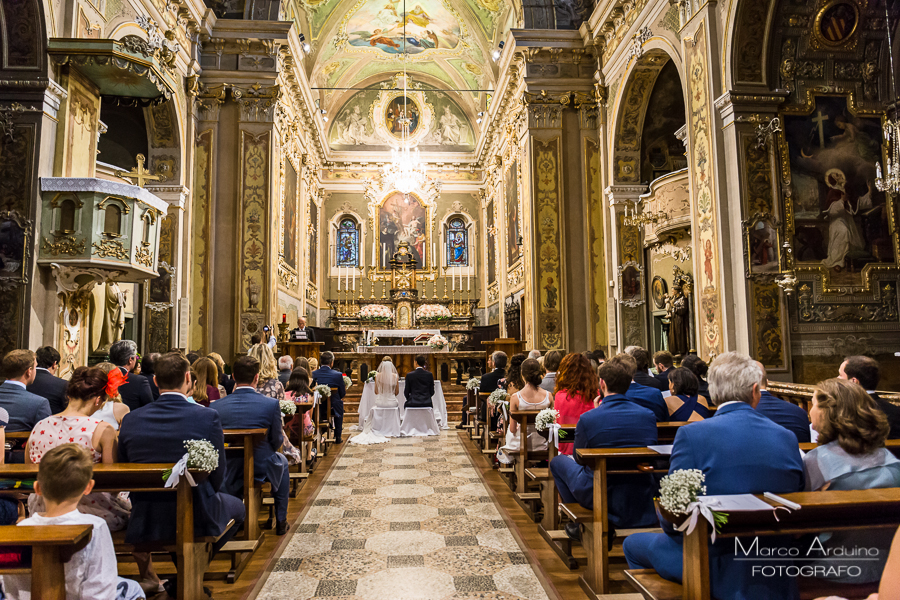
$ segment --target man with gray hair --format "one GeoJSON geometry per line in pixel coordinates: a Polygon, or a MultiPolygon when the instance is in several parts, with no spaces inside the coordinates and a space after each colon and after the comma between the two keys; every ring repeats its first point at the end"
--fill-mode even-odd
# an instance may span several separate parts
{"type": "Polygon", "coordinates": [[[286,386],[290,378],[293,367],[293,359],[287,355],[282,355],[278,360],[278,365],[279,373],[278,378],[282,385],[286,386]]]}
{"type": "MultiPolygon", "coordinates": [[[[710,368],[709,379],[711,396],[718,408],[714,417],[678,429],[672,450],[669,472],[698,468],[705,476],[707,495],[782,493],[802,491],[804,486],[803,466],[795,435],[755,410],[760,398],[760,383],[763,373],[755,361],[748,356],[735,352],[728,352],[717,357],[710,368]]],[[[718,598],[788,598],[795,596],[795,583],[788,577],[753,577],[752,562],[735,561],[735,543],[731,540],[720,540],[709,546],[711,596],[718,598]]],[[[637,533],[626,538],[623,548],[630,569],[654,569],[665,579],[681,582],[683,565],[683,538],[664,523],[668,533],[637,533]]],[[[744,540],[744,546],[749,548],[752,540],[744,540]]]]}
{"type": "Polygon", "coordinates": [[[118,390],[123,402],[133,411],[153,402],[153,394],[147,378],[133,373],[135,367],[138,361],[137,344],[131,340],[119,340],[111,345],[109,351],[109,361],[118,367],[127,380],[118,390]]]}
{"type": "Polygon", "coordinates": [[[529,352],[528,357],[528,358],[538,360],[541,356],[541,351],[536,349],[534,349],[529,352]]]}

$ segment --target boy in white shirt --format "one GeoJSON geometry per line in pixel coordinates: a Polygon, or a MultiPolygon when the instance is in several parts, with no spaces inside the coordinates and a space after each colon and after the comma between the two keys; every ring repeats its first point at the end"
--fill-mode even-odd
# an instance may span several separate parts
{"type": "MultiPolygon", "coordinates": [[[[90,494],[94,486],[92,476],[93,464],[91,454],[86,447],[76,444],[64,444],[51,450],[44,455],[40,463],[35,492],[44,498],[46,510],[20,522],[18,526],[41,525],[68,525],[89,524],[93,526],[91,541],[65,564],[66,600],[133,600],[146,598],[138,582],[117,577],[117,563],[112,539],[106,522],[101,518],[79,512],[77,508],[80,498],[84,495],[90,494]]],[[[3,588],[9,600],[30,600],[32,596],[30,591],[31,575],[8,575],[3,577],[3,588]]]]}

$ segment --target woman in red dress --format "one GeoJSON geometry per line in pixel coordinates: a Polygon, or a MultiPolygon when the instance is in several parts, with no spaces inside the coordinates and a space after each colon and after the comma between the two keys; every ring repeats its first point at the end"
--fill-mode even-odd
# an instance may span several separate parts
{"type": "MultiPolygon", "coordinates": [[[[589,360],[580,353],[571,353],[563,357],[556,380],[554,407],[559,413],[558,423],[568,425],[576,424],[582,414],[594,408],[594,400],[599,394],[599,379],[589,360]]],[[[574,443],[559,443],[559,454],[573,455],[574,443]]]]}

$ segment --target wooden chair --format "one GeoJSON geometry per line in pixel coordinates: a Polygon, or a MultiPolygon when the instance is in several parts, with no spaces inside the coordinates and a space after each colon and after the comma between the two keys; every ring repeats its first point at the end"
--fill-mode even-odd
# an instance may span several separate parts
{"type": "Polygon", "coordinates": [[[262,506],[262,495],[261,486],[254,476],[254,447],[265,439],[268,429],[224,429],[226,452],[240,450],[243,456],[243,499],[246,515],[243,531],[236,536],[237,539],[229,543],[222,551],[231,555],[231,569],[224,577],[228,583],[234,583],[246,567],[255,552],[262,543],[265,533],[260,529],[258,517],[262,506]]]}
{"type": "MultiPolygon", "coordinates": [[[[786,499],[800,504],[802,509],[789,512],[780,510],[777,521],[772,511],[736,512],[729,514],[728,521],[717,534],[717,539],[722,538],[786,535],[832,531],[837,527],[842,529],[896,528],[900,523],[900,488],[845,491],[804,492],[781,495],[786,499]]],[[[664,580],[652,569],[626,571],[625,576],[646,600],[710,600],[709,541],[709,522],[700,517],[694,530],[683,539],[683,584],[664,580]]],[[[807,578],[799,578],[801,598],[811,598],[838,594],[849,597],[864,597],[877,590],[878,584],[849,586],[807,578]]],[[[756,497],[773,506],[780,505],[761,496],[756,497]]]]}
{"type": "Polygon", "coordinates": [[[679,422],[674,421],[670,422],[657,422],[658,442],[661,445],[672,444],[679,428],[697,421],[683,421],[679,422]]]}
{"type": "Polygon", "coordinates": [[[463,407],[463,411],[467,416],[466,423],[462,428],[467,431],[470,439],[472,439],[473,432],[475,427],[475,420],[474,416],[469,409],[476,406],[477,391],[468,389],[466,391],[466,398],[463,407]]]}
{"type": "Polygon", "coordinates": [[[36,599],[57,600],[66,600],[65,565],[75,553],[81,550],[91,541],[93,526],[86,525],[49,525],[24,527],[10,526],[0,526],[0,545],[7,547],[28,547],[31,551],[31,564],[5,568],[0,568],[0,575],[27,574],[31,576],[31,597],[36,599]]]}
{"type": "MultiPolygon", "coordinates": [[[[540,493],[527,491],[527,481],[525,473],[528,463],[548,459],[549,455],[548,451],[529,451],[528,444],[528,428],[535,423],[536,418],[540,411],[536,410],[525,411],[517,410],[510,410],[508,415],[518,423],[519,451],[502,451],[508,456],[515,459],[514,473],[515,477],[515,483],[514,490],[518,501],[522,504],[540,502],[540,493]]],[[[534,508],[526,506],[534,517],[534,508]]]]}
{"type": "MultiPolygon", "coordinates": [[[[208,546],[216,538],[194,538],[193,489],[183,476],[175,488],[165,488],[163,474],[172,464],[151,464],[120,463],[116,464],[95,464],[93,469],[94,491],[116,493],[121,491],[140,492],[161,492],[176,494],[176,538],[173,544],[150,544],[141,546],[142,551],[153,548],[161,552],[170,552],[176,555],[178,598],[184,600],[202,600],[206,597],[202,590],[203,575],[208,567],[209,553],[208,546]]],[[[33,480],[37,478],[38,464],[6,464],[0,466],[0,479],[33,480]]],[[[202,482],[208,477],[208,473],[191,471],[192,476],[197,483],[202,482]]],[[[117,549],[130,553],[134,551],[134,546],[119,543],[117,549]]],[[[7,492],[17,493],[15,489],[7,492]]],[[[223,551],[229,547],[227,543],[223,551]]]]}

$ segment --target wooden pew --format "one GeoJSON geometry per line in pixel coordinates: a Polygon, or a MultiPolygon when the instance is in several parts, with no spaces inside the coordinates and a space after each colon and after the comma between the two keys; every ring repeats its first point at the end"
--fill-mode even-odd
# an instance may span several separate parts
{"type": "Polygon", "coordinates": [[[224,429],[224,436],[226,451],[238,449],[242,451],[243,459],[243,499],[246,515],[243,531],[223,547],[222,552],[231,555],[231,569],[224,577],[228,583],[233,583],[245,569],[257,548],[262,544],[264,533],[260,528],[258,519],[262,504],[261,484],[254,478],[254,447],[266,437],[267,429],[258,429],[224,429]]]}
{"type": "MultiPolygon", "coordinates": [[[[781,495],[786,499],[800,504],[803,509],[789,512],[780,510],[776,521],[773,511],[762,511],[731,513],[727,522],[717,534],[717,538],[786,535],[866,528],[894,528],[900,525],[900,488],[845,491],[804,492],[781,495]]],[[[685,536],[683,548],[683,584],[664,580],[651,569],[626,571],[625,576],[647,600],[710,600],[709,545],[709,523],[701,517],[692,533],[685,536]]],[[[827,596],[837,592],[843,594],[847,592],[835,590],[835,584],[811,581],[801,577],[801,597],[827,596]]],[[[858,587],[856,592],[850,592],[850,597],[863,597],[878,589],[875,583],[874,590],[858,587]]],[[[780,505],[761,496],[756,496],[773,507],[780,505]]],[[[771,564],[761,559],[760,564],[771,564]]]]}
{"type": "Polygon", "coordinates": [[[533,425],[540,410],[518,411],[509,410],[510,418],[516,420],[518,424],[518,435],[520,447],[519,451],[502,451],[508,456],[515,459],[515,491],[517,500],[521,503],[540,501],[540,493],[529,493],[526,488],[526,477],[525,472],[528,461],[544,460],[548,459],[548,451],[528,451],[528,431],[529,425],[533,425]]]}
{"type": "MultiPolygon", "coordinates": [[[[202,590],[203,575],[208,566],[209,553],[207,545],[215,540],[208,538],[194,538],[193,489],[183,476],[175,488],[164,488],[163,474],[173,464],[146,464],[128,463],[106,464],[94,464],[93,475],[95,492],[109,492],[115,494],[121,491],[140,492],[164,492],[176,494],[176,538],[173,545],[161,546],[161,550],[176,553],[178,596],[179,600],[202,600],[206,597],[202,590]]],[[[0,464],[0,478],[18,480],[37,479],[38,464],[0,464]]],[[[208,476],[208,472],[190,471],[196,483],[203,482],[208,476]]],[[[15,489],[10,492],[18,493],[15,489]]]]}
{"type": "MultiPolygon", "coordinates": [[[[529,480],[539,483],[541,488],[541,523],[537,526],[540,534],[563,561],[567,564],[569,569],[578,569],[578,561],[572,556],[572,541],[563,530],[559,529],[559,517],[557,491],[555,487],[555,481],[549,470],[549,462],[558,455],[557,447],[551,443],[548,447],[548,468],[525,468],[525,475],[529,480]]],[[[565,432],[564,443],[574,443],[575,424],[561,424],[560,433],[565,432]]]]}
{"type": "MultiPolygon", "coordinates": [[[[767,386],[767,390],[774,395],[784,400],[800,406],[809,412],[814,386],[812,385],[776,381],[770,380],[767,386]]],[[[881,398],[889,401],[895,404],[900,404],[900,394],[895,392],[875,391],[881,398]]]]}
{"type": "Polygon", "coordinates": [[[470,439],[472,439],[473,432],[475,428],[475,419],[470,409],[476,406],[477,390],[466,389],[466,398],[463,405],[463,411],[467,416],[466,423],[462,428],[467,431],[470,439]]]}
{"type": "Polygon", "coordinates": [[[82,550],[91,541],[93,526],[86,525],[0,526],[0,545],[5,546],[29,547],[31,551],[31,566],[0,568],[0,575],[31,573],[31,597],[43,600],[66,600],[66,585],[64,568],[75,552],[82,550]]]}

